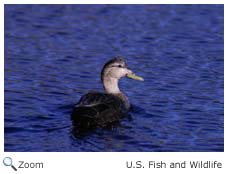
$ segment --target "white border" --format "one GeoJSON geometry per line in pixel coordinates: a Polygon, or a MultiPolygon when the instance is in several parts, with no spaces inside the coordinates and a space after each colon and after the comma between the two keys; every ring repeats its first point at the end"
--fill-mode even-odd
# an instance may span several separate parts
{"type": "MultiPolygon", "coordinates": [[[[1,67],[1,104],[1,110],[0,131],[1,135],[0,141],[1,143],[0,148],[1,152],[0,161],[0,173],[16,173],[10,168],[3,166],[1,160],[6,156],[10,156],[16,160],[35,161],[33,162],[43,161],[46,165],[44,169],[26,169],[18,170],[18,173],[34,173],[32,174],[49,172],[52,173],[62,173],[66,171],[66,173],[90,173],[94,172],[103,173],[124,173],[122,172],[131,173],[169,173],[197,173],[214,173],[218,172],[221,174],[228,173],[229,166],[228,163],[228,139],[226,135],[228,135],[228,129],[226,125],[228,125],[228,109],[226,101],[228,98],[228,92],[225,90],[225,110],[224,125],[225,134],[224,132],[225,141],[224,148],[225,152],[211,152],[201,153],[193,152],[189,153],[185,152],[174,153],[156,152],[152,152],[148,153],[144,152],[131,152],[127,153],[123,152],[117,153],[100,152],[96,153],[82,152],[71,153],[67,152],[46,152],[35,153],[29,152],[25,153],[19,152],[14,153],[4,152],[4,99],[4,47],[3,49],[4,41],[4,29],[2,29],[1,35],[1,57],[0,61],[1,67]],[[149,160],[153,160],[157,161],[161,160],[166,162],[173,161],[196,160],[216,160],[223,163],[223,169],[169,169],[126,169],[125,164],[126,160],[142,160],[145,162],[149,160]]],[[[150,4],[225,4],[225,19],[228,18],[227,0],[201,0],[197,1],[183,0],[163,0],[157,1],[147,0],[141,1],[137,0],[131,1],[127,0],[119,1],[115,1],[95,0],[91,1],[85,0],[86,1],[67,0],[63,1],[51,0],[21,0],[19,4],[97,4],[135,4],[139,3],[150,4]]],[[[0,15],[1,26],[4,26],[4,4],[18,4],[20,0],[6,0],[1,3],[0,11],[1,17],[0,15]]],[[[229,31],[228,22],[225,20],[225,44],[227,47],[228,36],[226,31],[229,31]]],[[[228,66],[228,52],[225,48],[225,67],[228,66]]],[[[225,89],[229,88],[227,79],[225,77],[225,89]]],[[[228,70],[226,67],[224,76],[228,75],[228,70]]]]}
{"type": "Polygon", "coordinates": [[[3,144],[1,143],[0,146],[0,151],[3,152],[4,152],[4,47],[4,27],[3,29],[4,23],[4,6],[5,5],[1,4],[0,9],[0,24],[2,27],[1,26],[0,39],[1,37],[0,46],[1,44],[0,49],[1,56],[0,63],[0,71],[1,69],[0,78],[1,89],[0,94],[1,98],[0,99],[0,104],[1,110],[0,117],[1,115],[0,124],[0,135],[1,133],[0,142],[2,142],[3,142],[3,144]]]}
{"type": "Polygon", "coordinates": [[[59,0],[20,0],[20,2],[16,0],[3,0],[4,4],[223,4],[227,1],[225,0],[109,0],[111,1],[105,0],[67,0],[63,1],[59,0]]]}

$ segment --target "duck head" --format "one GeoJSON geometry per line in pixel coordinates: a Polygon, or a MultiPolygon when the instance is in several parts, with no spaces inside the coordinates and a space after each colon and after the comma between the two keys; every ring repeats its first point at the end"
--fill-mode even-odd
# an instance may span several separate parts
{"type": "Polygon", "coordinates": [[[118,87],[118,80],[123,77],[127,77],[136,80],[143,81],[145,80],[141,77],[134,74],[128,67],[126,63],[122,57],[116,57],[106,63],[103,68],[101,74],[101,79],[103,83],[105,90],[109,93],[119,93],[120,91],[118,87]]]}

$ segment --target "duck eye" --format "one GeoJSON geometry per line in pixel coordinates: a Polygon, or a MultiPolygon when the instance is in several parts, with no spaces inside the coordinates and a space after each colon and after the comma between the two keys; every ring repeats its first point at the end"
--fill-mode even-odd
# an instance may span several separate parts
{"type": "Polygon", "coordinates": [[[118,65],[118,67],[122,68],[122,65],[118,65]]]}

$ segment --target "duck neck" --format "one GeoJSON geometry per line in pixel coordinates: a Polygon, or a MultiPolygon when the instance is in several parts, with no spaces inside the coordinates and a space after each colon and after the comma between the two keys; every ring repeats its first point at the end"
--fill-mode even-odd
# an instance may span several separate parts
{"type": "Polygon", "coordinates": [[[118,86],[118,79],[110,77],[104,77],[103,81],[103,85],[106,92],[110,94],[116,94],[121,93],[121,92],[118,86]]]}

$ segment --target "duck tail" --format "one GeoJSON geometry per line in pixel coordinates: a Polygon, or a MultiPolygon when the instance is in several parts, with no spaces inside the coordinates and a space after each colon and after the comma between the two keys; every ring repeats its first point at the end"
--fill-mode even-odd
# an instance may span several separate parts
{"type": "Polygon", "coordinates": [[[73,110],[71,115],[71,119],[73,123],[73,125],[79,128],[85,129],[92,128],[95,126],[95,118],[97,114],[96,110],[95,110],[92,108],[84,106],[76,106],[73,110]]]}

